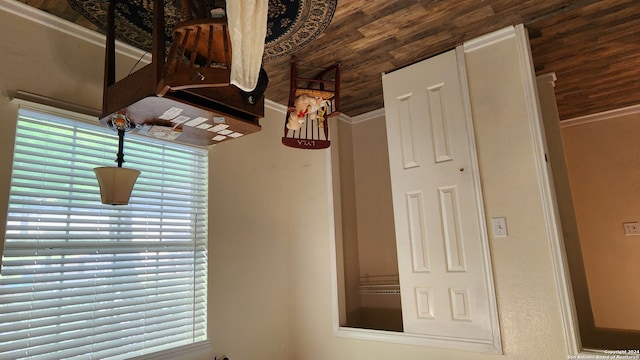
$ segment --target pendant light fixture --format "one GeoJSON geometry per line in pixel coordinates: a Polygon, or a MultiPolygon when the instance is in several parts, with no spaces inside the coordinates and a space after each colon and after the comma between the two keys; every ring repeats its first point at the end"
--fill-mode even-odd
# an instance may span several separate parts
{"type": "Polygon", "coordinates": [[[115,113],[108,122],[108,126],[113,130],[117,131],[119,140],[118,152],[116,160],[118,167],[97,167],[93,169],[96,175],[100,189],[101,201],[104,204],[117,205],[127,205],[129,201],[133,187],[140,173],[139,170],[123,168],[124,158],[124,133],[136,128],[125,114],[115,113]]]}

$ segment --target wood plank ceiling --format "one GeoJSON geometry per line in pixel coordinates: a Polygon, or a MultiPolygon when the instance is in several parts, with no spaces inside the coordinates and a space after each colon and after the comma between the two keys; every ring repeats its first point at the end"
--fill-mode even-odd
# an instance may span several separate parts
{"type": "MultiPolygon", "coordinates": [[[[332,22],[323,34],[308,46],[295,53],[300,72],[311,74],[337,61],[342,62],[342,111],[348,115],[353,116],[383,107],[381,73],[395,70],[453,48],[465,41],[510,25],[524,23],[529,31],[533,59],[537,74],[555,72],[557,77],[556,88],[560,116],[563,120],[632,105],[640,104],[640,0],[407,0],[397,1],[375,0],[340,0],[332,22]]],[[[265,96],[271,100],[285,104],[288,96],[289,58],[280,58],[264,64],[271,80],[265,96]]],[[[72,10],[65,0],[18,0],[24,3],[96,31],[94,25],[72,10]]]]}

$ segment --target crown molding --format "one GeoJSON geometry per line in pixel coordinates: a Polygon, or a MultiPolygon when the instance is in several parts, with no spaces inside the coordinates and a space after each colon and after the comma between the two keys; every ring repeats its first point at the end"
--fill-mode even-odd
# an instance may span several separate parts
{"type": "Polygon", "coordinates": [[[465,42],[463,44],[464,52],[466,53],[474,51],[491,45],[516,36],[516,31],[514,26],[509,26],[507,27],[487,34],[465,42]]]}
{"type": "MultiPolygon", "coordinates": [[[[106,44],[106,36],[71,22],[55,16],[51,14],[20,2],[16,0],[2,0],[0,3],[0,10],[2,10],[20,17],[24,19],[47,27],[79,39],[104,48],[106,44]]],[[[141,57],[143,62],[150,63],[152,57],[149,53],[132,46],[116,40],[116,52],[120,54],[131,58],[138,61],[141,57]]]]}
{"type": "Polygon", "coordinates": [[[339,117],[340,120],[353,125],[386,116],[385,115],[384,108],[373,110],[369,112],[351,117],[343,114],[339,117]]]}
{"type": "Polygon", "coordinates": [[[287,108],[287,106],[276,102],[265,98],[265,102],[264,103],[266,108],[280,112],[284,114],[286,114],[287,108]]]}
{"type": "Polygon", "coordinates": [[[555,83],[557,79],[555,72],[552,72],[548,73],[542,74],[536,77],[536,81],[539,83],[550,83],[555,89],[555,83]]]}
{"type": "Polygon", "coordinates": [[[633,115],[640,114],[640,105],[634,105],[626,107],[603,112],[570,119],[566,120],[560,121],[560,127],[563,128],[581,125],[593,122],[602,121],[620,117],[629,115],[633,115]]]}

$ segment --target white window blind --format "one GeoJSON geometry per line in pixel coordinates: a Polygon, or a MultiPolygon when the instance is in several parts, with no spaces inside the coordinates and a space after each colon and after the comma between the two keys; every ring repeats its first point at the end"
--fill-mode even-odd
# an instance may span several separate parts
{"type": "Polygon", "coordinates": [[[129,134],[125,136],[125,167],[141,170],[128,206],[101,205],[98,184],[92,169],[98,166],[114,166],[118,142],[115,132],[102,127],[66,120],[52,115],[21,108],[19,112],[4,252],[0,277],[0,359],[123,359],[206,340],[207,262],[207,154],[203,150],[164,144],[129,134]]]}

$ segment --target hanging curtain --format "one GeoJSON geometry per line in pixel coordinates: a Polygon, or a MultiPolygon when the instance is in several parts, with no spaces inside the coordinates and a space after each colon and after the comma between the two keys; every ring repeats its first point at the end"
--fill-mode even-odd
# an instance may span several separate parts
{"type": "Polygon", "coordinates": [[[263,56],[268,14],[268,0],[235,0],[227,2],[226,7],[228,21],[230,33],[232,52],[233,51],[230,80],[231,84],[235,85],[243,91],[250,92],[255,88],[257,83],[263,56]]]}

